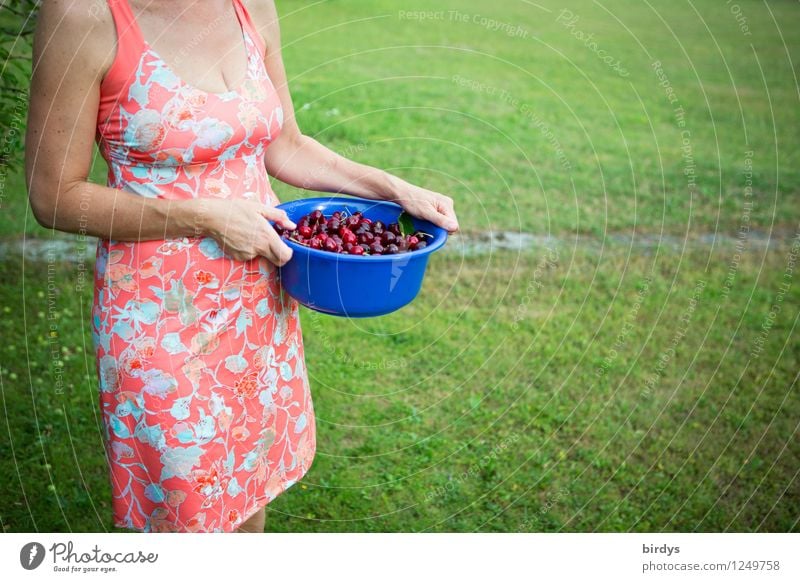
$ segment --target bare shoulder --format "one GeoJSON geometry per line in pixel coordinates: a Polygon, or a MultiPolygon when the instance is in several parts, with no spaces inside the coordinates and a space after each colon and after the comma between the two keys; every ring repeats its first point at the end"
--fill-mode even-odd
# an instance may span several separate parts
{"type": "Polygon", "coordinates": [[[261,35],[266,44],[267,50],[280,48],[280,33],[277,9],[274,0],[241,0],[250,14],[254,25],[261,35]]]}
{"type": "Polygon", "coordinates": [[[38,65],[41,59],[46,56],[48,61],[66,69],[83,69],[84,72],[102,76],[114,60],[116,49],[116,32],[112,15],[106,2],[95,0],[44,0],[41,5],[37,19],[37,26],[34,51],[34,66],[38,65]]]}

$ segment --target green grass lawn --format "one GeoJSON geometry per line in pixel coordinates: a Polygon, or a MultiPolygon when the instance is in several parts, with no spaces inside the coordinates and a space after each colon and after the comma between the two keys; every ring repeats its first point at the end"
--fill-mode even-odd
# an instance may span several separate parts
{"type": "MultiPolygon", "coordinates": [[[[464,257],[454,253],[433,257],[421,295],[412,305],[387,317],[353,322],[302,311],[304,334],[318,423],[318,453],[308,476],[269,506],[267,529],[277,531],[797,531],[800,516],[798,400],[800,286],[790,244],[799,229],[800,149],[798,93],[793,63],[800,62],[799,8],[792,2],[740,2],[749,36],[723,1],[663,4],[623,2],[446,2],[413,9],[440,11],[421,21],[401,2],[311,3],[279,2],[289,80],[302,129],[336,150],[454,196],[464,231],[515,230],[561,236],[559,251],[502,252],[464,257]],[[737,253],[724,245],[643,251],[603,241],[603,234],[735,235],[741,225],[784,237],[777,247],[737,253]],[[598,246],[573,248],[568,242],[577,234],[597,236],[598,246]]],[[[81,277],[74,264],[0,261],[0,377],[5,425],[0,443],[0,522],[6,531],[94,531],[111,528],[110,493],[102,448],[89,323],[90,288],[75,289],[81,277]],[[50,313],[57,313],[57,335],[51,339],[50,313]]],[[[22,176],[18,168],[4,177],[0,235],[51,236],[35,224],[26,205],[22,176]]],[[[309,195],[273,181],[282,200],[309,195]]],[[[103,182],[106,170],[99,159],[91,178],[103,182]]]]}
{"type": "MultiPolygon", "coordinates": [[[[489,259],[435,258],[420,298],[408,308],[385,318],[348,321],[303,311],[304,334],[318,420],[319,453],[308,476],[269,506],[270,531],[379,531],[796,530],[798,501],[797,390],[798,353],[797,316],[777,318],[762,342],[757,341],[777,295],[787,254],[746,255],[726,292],[730,255],[697,253],[626,257],[625,252],[564,252],[548,263],[545,254],[502,254],[489,259]]],[[[0,287],[7,312],[0,325],[4,339],[3,402],[12,442],[3,441],[2,522],[12,530],[92,531],[110,527],[109,499],[86,317],[91,292],[73,293],[78,274],[74,266],[27,265],[25,273],[6,263],[2,279],[24,281],[25,293],[8,284],[0,287]],[[55,301],[60,349],[51,360],[47,303],[55,301]],[[48,275],[57,285],[58,293],[47,292],[48,275]]],[[[782,299],[784,306],[797,305],[800,291],[795,285],[782,299]]]]}

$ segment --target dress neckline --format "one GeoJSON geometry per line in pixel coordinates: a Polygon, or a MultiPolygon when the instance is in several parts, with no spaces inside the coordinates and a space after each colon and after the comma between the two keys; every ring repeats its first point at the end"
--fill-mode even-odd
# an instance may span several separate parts
{"type": "Polygon", "coordinates": [[[239,24],[245,51],[246,65],[244,76],[233,88],[222,92],[214,92],[205,90],[185,80],[153,47],[144,37],[141,28],[128,0],[122,0],[127,3],[130,14],[131,24],[142,43],[144,47],[145,51],[156,57],[163,65],[164,69],[170,73],[185,88],[202,93],[209,96],[222,97],[226,97],[238,94],[251,76],[250,72],[251,49],[247,31],[240,12],[237,5],[237,0],[232,0],[237,20],[239,24]]]}

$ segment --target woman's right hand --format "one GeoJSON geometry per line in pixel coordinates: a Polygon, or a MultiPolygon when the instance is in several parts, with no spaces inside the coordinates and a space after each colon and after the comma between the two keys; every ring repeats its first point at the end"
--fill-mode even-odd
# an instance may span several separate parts
{"type": "Polygon", "coordinates": [[[268,221],[272,220],[284,228],[292,229],[296,227],[283,210],[253,201],[240,199],[199,198],[191,201],[196,206],[195,223],[198,231],[214,238],[227,255],[238,260],[248,260],[258,256],[263,256],[279,267],[283,265],[292,257],[292,250],[283,241],[268,221]]]}

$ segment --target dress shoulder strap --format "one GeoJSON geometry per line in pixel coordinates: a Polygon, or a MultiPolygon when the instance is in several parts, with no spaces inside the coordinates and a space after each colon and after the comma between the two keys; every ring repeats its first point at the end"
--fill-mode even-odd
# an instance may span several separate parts
{"type": "Polygon", "coordinates": [[[127,0],[106,0],[113,19],[117,37],[116,50],[114,59],[101,82],[100,106],[98,119],[104,119],[117,102],[121,91],[133,80],[145,46],[144,40],[129,3],[127,0]]]}
{"type": "Polygon", "coordinates": [[[128,0],[107,0],[108,5],[113,17],[116,29],[119,46],[125,49],[133,49],[137,56],[144,44],[144,40],[135,17],[129,4],[128,0]]]}
{"type": "Polygon", "coordinates": [[[258,32],[255,27],[248,11],[241,0],[232,0],[238,17],[242,25],[253,42],[258,48],[261,57],[263,58],[266,53],[266,48],[259,33],[258,32]]]}

